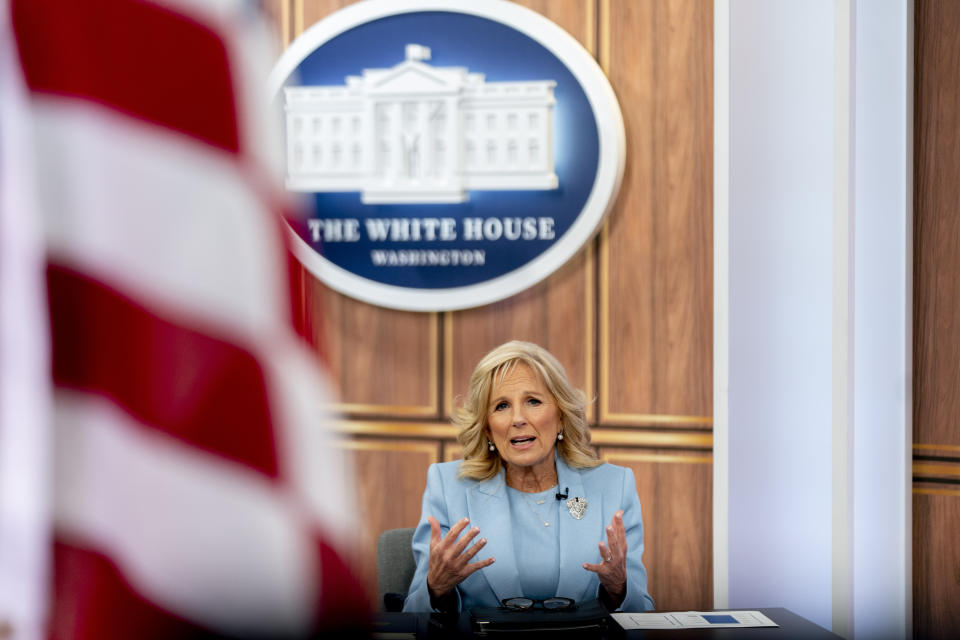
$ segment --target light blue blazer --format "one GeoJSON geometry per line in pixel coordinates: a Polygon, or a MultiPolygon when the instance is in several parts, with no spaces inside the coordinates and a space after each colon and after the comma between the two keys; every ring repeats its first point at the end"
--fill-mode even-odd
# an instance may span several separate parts
{"type": "MultiPolygon", "coordinates": [[[[482,606],[499,606],[503,599],[523,595],[512,541],[524,531],[513,529],[503,470],[494,478],[482,482],[457,478],[458,461],[430,465],[422,506],[422,515],[413,537],[413,550],[417,567],[404,606],[404,611],[432,611],[426,582],[431,532],[427,516],[432,515],[439,521],[444,536],[460,518],[469,517],[471,526],[480,527],[478,538],[487,537],[487,544],[473,560],[477,561],[490,557],[497,559],[493,564],[472,574],[457,587],[460,611],[482,606]]],[[[556,461],[559,488],[569,491],[569,497],[583,497],[588,501],[584,517],[578,520],[567,514],[563,504],[558,527],[560,558],[559,578],[556,595],[570,597],[578,602],[598,598],[599,580],[597,574],[582,568],[583,562],[600,563],[598,542],[607,540],[605,529],[616,512],[622,509],[628,547],[627,560],[627,594],[619,610],[633,612],[653,610],[653,600],[647,592],[647,575],[641,560],[644,546],[641,510],[632,470],[610,464],[588,469],[571,468],[558,454],[556,461]]]]}

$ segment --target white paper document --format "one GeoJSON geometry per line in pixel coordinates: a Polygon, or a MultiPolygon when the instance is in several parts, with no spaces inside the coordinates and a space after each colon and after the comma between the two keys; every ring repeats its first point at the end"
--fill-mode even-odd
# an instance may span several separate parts
{"type": "Polygon", "coordinates": [[[777,627],[778,625],[759,611],[727,611],[707,612],[690,611],[686,612],[640,613],[612,613],[611,615],[624,630],[647,629],[680,629],[703,628],[758,627],[777,627]]]}

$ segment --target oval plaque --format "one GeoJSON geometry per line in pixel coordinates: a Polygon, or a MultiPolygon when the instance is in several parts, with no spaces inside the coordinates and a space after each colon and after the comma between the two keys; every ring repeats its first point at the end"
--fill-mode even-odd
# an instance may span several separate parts
{"type": "Polygon", "coordinates": [[[375,305],[414,311],[452,310],[482,305],[511,296],[542,280],[573,256],[594,235],[614,201],[624,170],[625,141],[622,115],[609,82],[590,54],[561,28],[535,12],[502,0],[445,1],[371,0],[342,9],[307,29],[284,53],[270,77],[270,95],[283,105],[285,131],[286,187],[316,200],[314,218],[291,223],[296,255],[309,270],[334,290],[375,305]]]}

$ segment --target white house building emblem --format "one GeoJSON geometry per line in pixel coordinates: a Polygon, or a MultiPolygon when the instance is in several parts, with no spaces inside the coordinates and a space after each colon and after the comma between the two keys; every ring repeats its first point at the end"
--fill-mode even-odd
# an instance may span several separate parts
{"type": "Polygon", "coordinates": [[[304,266],[332,289],[365,302],[410,311],[452,310],[478,306],[511,296],[549,276],[590,240],[613,205],[623,174],[626,153],[623,119],[613,90],[595,59],[569,34],[543,16],[516,3],[501,0],[366,0],[349,5],[307,28],[285,51],[268,79],[272,107],[282,114],[284,149],[281,159],[286,188],[312,210],[288,219],[293,251],[304,266]]]}
{"type": "Polygon", "coordinates": [[[553,162],[553,129],[554,81],[486,82],[483,73],[472,73],[462,67],[432,67],[424,62],[430,58],[430,48],[415,44],[405,46],[406,60],[389,69],[364,69],[362,76],[347,76],[345,86],[308,86],[284,88],[287,126],[287,188],[298,191],[360,191],[363,203],[454,203],[467,201],[469,190],[553,190],[559,185],[553,162]]]}

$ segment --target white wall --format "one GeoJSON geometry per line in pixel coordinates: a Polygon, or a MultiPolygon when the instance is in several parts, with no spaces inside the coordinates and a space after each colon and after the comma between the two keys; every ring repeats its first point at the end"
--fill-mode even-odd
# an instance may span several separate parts
{"type": "Polygon", "coordinates": [[[909,272],[909,126],[910,5],[895,1],[812,0],[808,1],[716,0],[715,181],[715,598],[717,607],[785,607],[843,635],[867,638],[909,629],[909,272]]]}

